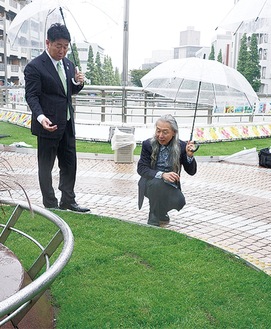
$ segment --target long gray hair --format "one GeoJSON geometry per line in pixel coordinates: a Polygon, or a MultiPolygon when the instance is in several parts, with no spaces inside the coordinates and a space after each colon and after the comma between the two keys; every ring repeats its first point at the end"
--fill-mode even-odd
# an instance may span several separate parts
{"type": "MultiPolygon", "coordinates": [[[[155,129],[157,126],[158,122],[165,122],[169,123],[172,130],[173,130],[175,134],[169,144],[171,149],[171,159],[173,168],[173,172],[174,171],[178,173],[180,172],[180,155],[181,149],[180,151],[179,136],[178,125],[174,117],[170,114],[167,114],[162,116],[157,120],[155,124],[155,129]]],[[[158,156],[160,147],[160,145],[156,137],[156,132],[151,140],[152,151],[151,158],[151,167],[154,168],[157,161],[158,156]]]]}

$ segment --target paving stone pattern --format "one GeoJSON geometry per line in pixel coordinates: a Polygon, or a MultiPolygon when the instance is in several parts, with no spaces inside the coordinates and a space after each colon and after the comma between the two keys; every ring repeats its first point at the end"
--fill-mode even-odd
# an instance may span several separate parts
{"type": "MultiPolygon", "coordinates": [[[[186,198],[186,206],[179,212],[174,210],[170,212],[171,223],[161,228],[172,230],[207,242],[232,253],[265,272],[269,275],[271,274],[271,217],[270,213],[271,187],[271,169],[260,168],[256,163],[247,165],[225,162],[211,162],[201,161],[198,156],[198,173],[192,177],[183,172],[181,179],[183,192],[186,198]]],[[[116,218],[126,221],[146,224],[148,212],[148,203],[146,198],[141,211],[137,207],[137,184],[139,177],[136,171],[137,159],[132,163],[124,164],[116,163],[110,158],[95,156],[78,156],[78,166],[76,186],[76,199],[79,204],[90,208],[92,214],[116,218]]],[[[13,170],[12,175],[25,189],[32,203],[42,206],[41,197],[37,176],[37,162],[36,155],[32,153],[8,152],[0,152],[0,158],[4,158],[13,170]]],[[[13,199],[25,199],[24,195],[19,186],[13,185],[17,193],[13,193],[13,199]]],[[[58,177],[58,169],[55,165],[53,172],[54,185],[57,191],[58,177]]],[[[1,192],[1,198],[9,198],[9,195],[1,192]]],[[[60,196],[59,191],[56,196],[60,196]]]]}

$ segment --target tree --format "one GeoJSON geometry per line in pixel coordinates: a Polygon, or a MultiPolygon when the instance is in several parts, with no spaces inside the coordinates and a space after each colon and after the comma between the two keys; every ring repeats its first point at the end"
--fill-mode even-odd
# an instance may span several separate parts
{"type": "Polygon", "coordinates": [[[94,58],[93,49],[91,45],[89,47],[88,53],[87,70],[85,74],[86,78],[88,79],[90,84],[92,84],[93,79],[94,75],[94,58]]]}
{"type": "Polygon", "coordinates": [[[104,61],[102,65],[100,58],[100,54],[99,52],[97,53],[95,61],[94,62],[94,58],[93,49],[91,45],[89,47],[88,54],[87,69],[85,75],[91,85],[103,85],[120,86],[121,84],[120,76],[119,72],[117,68],[113,69],[112,61],[111,57],[107,55],[104,57],[104,61]]]}
{"type": "Polygon", "coordinates": [[[114,69],[113,71],[112,61],[111,59],[107,54],[104,59],[103,68],[103,84],[105,85],[112,86],[116,85],[115,80],[114,69]]]}
{"type": "Polygon", "coordinates": [[[222,63],[223,59],[222,61],[222,50],[220,49],[217,57],[217,61],[221,63],[222,63]]]}
{"type": "Polygon", "coordinates": [[[256,92],[259,91],[260,85],[261,87],[261,82],[260,80],[261,74],[259,62],[259,58],[258,45],[257,38],[256,34],[252,34],[250,41],[250,49],[248,53],[248,58],[247,62],[246,75],[247,80],[249,81],[253,88],[256,92]]]}
{"type": "Polygon", "coordinates": [[[212,43],[211,47],[211,51],[208,58],[210,60],[215,60],[215,53],[214,46],[212,43]]]}
{"type": "Polygon", "coordinates": [[[78,67],[79,71],[81,71],[81,66],[79,57],[77,47],[75,43],[74,44],[73,42],[71,51],[68,55],[68,59],[72,61],[74,64],[74,65],[78,67]]]}
{"type": "Polygon", "coordinates": [[[137,69],[135,69],[130,71],[131,81],[135,86],[142,87],[142,85],[140,79],[150,71],[150,69],[141,70],[137,69]]]}
{"type": "Polygon", "coordinates": [[[119,70],[116,66],[115,70],[115,74],[114,72],[115,76],[115,81],[117,86],[121,86],[121,76],[120,75],[119,70]]]}
{"type": "Polygon", "coordinates": [[[238,71],[245,76],[246,72],[246,69],[248,57],[247,41],[247,37],[246,33],[242,36],[241,41],[240,48],[238,57],[237,68],[238,71]]]}
{"type": "Polygon", "coordinates": [[[246,34],[244,34],[241,40],[241,42],[237,66],[237,70],[246,78],[256,92],[258,91],[261,85],[260,76],[260,72],[259,57],[257,39],[256,34],[252,34],[250,41],[249,50],[248,47],[248,39],[246,34]]]}
{"type": "Polygon", "coordinates": [[[101,53],[97,52],[95,62],[93,73],[93,78],[91,84],[94,85],[103,85],[103,73],[102,64],[100,58],[100,54],[101,53]]]}

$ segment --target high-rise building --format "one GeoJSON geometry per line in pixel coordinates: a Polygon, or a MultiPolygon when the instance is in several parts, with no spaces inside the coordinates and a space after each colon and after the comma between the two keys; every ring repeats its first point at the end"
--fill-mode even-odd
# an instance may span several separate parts
{"type": "MultiPolygon", "coordinates": [[[[63,19],[61,14],[58,10],[51,12],[49,16],[46,12],[42,12],[35,15],[24,23],[18,31],[15,39],[11,43],[8,37],[7,32],[12,21],[24,6],[31,2],[31,0],[0,0],[0,80],[8,84],[13,84],[17,85],[24,84],[24,68],[29,61],[43,52],[46,47],[45,41],[46,39],[46,32],[50,25],[57,22],[63,23],[63,19]]],[[[86,72],[88,55],[89,44],[85,43],[76,43],[81,65],[83,72],[86,72]]],[[[94,59],[98,51],[100,55],[101,61],[103,63],[104,49],[97,44],[92,44],[94,59]]]]}
{"type": "Polygon", "coordinates": [[[180,33],[179,46],[175,47],[174,48],[174,58],[176,59],[180,58],[195,57],[197,52],[203,47],[201,46],[200,45],[200,31],[196,31],[193,26],[188,26],[186,31],[181,31],[180,33]]]}
{"type": "MultiPolygon", "coordinates": [[[[242,15],[240,12],[240,23],[236,30],[232,31],[232,44],[230,58],[230,66],[237,68],[238,58],[242,36],[243,36],[245,32],[248,40],[248,47],[249,49],[250,39],[252,34],[255,34],[257,38],[259,57],[259,61],[261,72],[261,84],[259,92],[261,94],[271,94],[271,32],[271,24],[270,19],[262,18],[260,17],[260,13],[255,12],[255,19],[247,20],[242,22],[242,15]]],[[[262,8],[261,7],[261,12],[265,12],[266,2],[262,8]]],[[[235,5],[240,0],[234,0],[235,5]]],[[[251,5],[248,2],[247,6],[251,5]]]]}
{"type": "Polygon", "coordinates": [[[23,69],[27,62],[28,52],[25,48],[12,47],[8,41],[7,36],[7,31],[11,22],[19,11],[26,3],[26,1],[15,1],[1,0],[0,5],[0,80],[7,84],[18,84],[23,81],[20,81],[20,75],[22,78],[22,73],[23,69]]]}
{"type": "Polygon", "coordinates": [[[232,34],[231,32],[227,32],[223,34],[217,34],[213,40],[212,43],[213,47],[214,45],[215,54],[215,58],[216,60],[218,56],[221,51],[222,59],[222,63],[228,66],[232,66],[231,54],[232,48],[232,34]]]}
{"type": "Polygon", "coordinates": [[[45,49],[46,29],[54,22],[61,22],[61,17],[60,12],[51,13],[48,18],[45,12],[41,13],[22,24],[14,40],[9,40],[9,36],[7,33],[9,30],[10,24],[22,8],[32,1],[28,0],[1,0],[0,5],[0,80],[4,81],[7,85],[11,84],[19,85],[24,83],[24,76],[23,72],[26,65],[30,60],[40,54],[45,49]]]}

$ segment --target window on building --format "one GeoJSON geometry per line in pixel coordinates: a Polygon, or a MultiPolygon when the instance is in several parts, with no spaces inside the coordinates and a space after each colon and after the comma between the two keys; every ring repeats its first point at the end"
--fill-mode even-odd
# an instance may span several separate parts
{"type": "Polygon", "coordinates": [[[263,55],[263,51],[262,48],[259,48],[259,59],[262,60],[262,56],[263,56],[262,53],[263,55]]]}
{"type": "Polygon", "coordinates": [[[261,78],[265,79],[266,77],[266,67],[262,67],[261,70],[261,78]]]}
{"type": "Polygon", "coordinates": [[[267,58],[267,49],[263,49],[263,58],[261,59],[266,60],[267,58]]]}

